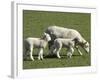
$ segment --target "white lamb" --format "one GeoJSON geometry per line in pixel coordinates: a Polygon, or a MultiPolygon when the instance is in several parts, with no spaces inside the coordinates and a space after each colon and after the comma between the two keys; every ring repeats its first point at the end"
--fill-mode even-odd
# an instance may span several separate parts
{"type": "Polygon", "coordinates": [[[51,36],[51,41],[49,41],[49,50],[50,48],[53,44],[55,39],[60,38],[73,39],[74,39],[75,43],[75,46],[80,55],[82,55],[82,53],[79,49],[78,46],[81,46],[88,54],[89,52],[89,44],[81,35],[77,30],[73,29],[66,28],[57,26],[50,26],[44,31],[47,33],[51,36]]]}
{"type": "Polygon", "coordinates": [[[41,59],[43,59],[43,51],[46,46],[49,40],[50,42],[51,38],[49,35],[50,34],[44,33],[43,38],[34,38],[30,37],[26,39],[25,40],[25,54],[26,56],[28,52],[29,52],[31,60],[35,61],[34,60],[34,59],[32,55],[33,51],[33,48],[37,48],[40,49],[38,56],[39,61],[41,59]]]}
{"type": "Polygon", "coordinates": [[[67,55],[70,59],[74,51],[74,49],[75,41],[71,39],[66,39],[58,38],[54,40],[54,43],[52,47],[51,48],[51,53],[52,53],[56,54],[58,58],[61,58],[59,54],[62,47],[63,48],[67,48],[68,53],[67,54],[67,55]]]}

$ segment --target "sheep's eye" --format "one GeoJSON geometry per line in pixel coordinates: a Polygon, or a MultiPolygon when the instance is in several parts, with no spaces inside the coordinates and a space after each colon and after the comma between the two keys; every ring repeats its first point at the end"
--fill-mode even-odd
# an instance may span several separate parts
{"type": "Polygon", "coordinates": [[[89,47],[86,43],[84,46],[85,48],[89,47]]]}

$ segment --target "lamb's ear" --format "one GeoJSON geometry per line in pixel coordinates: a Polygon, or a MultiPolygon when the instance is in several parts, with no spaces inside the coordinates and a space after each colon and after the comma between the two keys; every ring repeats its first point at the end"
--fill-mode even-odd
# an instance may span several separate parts
{"type": "Polygon", "coordinates": [[[43,34],[45,35],[48,34],[44,32],[43,34]]]}

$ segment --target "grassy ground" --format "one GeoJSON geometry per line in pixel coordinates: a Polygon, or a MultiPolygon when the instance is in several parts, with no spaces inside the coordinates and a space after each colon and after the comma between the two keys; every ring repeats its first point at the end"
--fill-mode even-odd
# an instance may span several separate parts
{"type": "MultiPolygon", "coordinates": [[[[56,12],[51,12],[35,11],[30,11],[24,10],[23,13],[23,39],[27,38],[28,37],[41,37],[41,36],[46,28],[49,26],[55,25],[60,26],[66,27],[68,28],[72,28],[78,30],[85,39],[90,43],[91,37],[89,36],[91,36],[90,32],[91,28],[90,29],[91,24],[90,26],[91,15],[86,13],[72,13],[56,12]]],[[[37,60],[37,54],[38,50],[34,49],[34,55],[33,53],[35,60],[34,62],[30,60],[29,55],[26,60],[23,60],[23,68],[26,69],[42,68],[46,68],[63,67],[67,67],[84,66],[90,66],[91,64],[91,57],[90,55],[92,54],[87,54],[81,49],[83,53],[83,56],[81,56],[77,53],[76,49],[71,59],[68,59],[66,55],[66,50],[64,49],[61,50],[60,54],[62,58],[60,59],[59,59],[55,57],[48,56],[48,48],[46,48],[44,52],[44,60],[41,61],[37,60]]]]}

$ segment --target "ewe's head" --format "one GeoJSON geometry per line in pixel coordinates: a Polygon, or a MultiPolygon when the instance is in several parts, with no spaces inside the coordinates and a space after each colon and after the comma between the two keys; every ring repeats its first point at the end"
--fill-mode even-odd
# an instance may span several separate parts
{"type": "Polygon", "coordinates": [[[88,42],[86,41],[81,43],[80,42],[80,46],[88,53],[89,53],[90,47],[88,42]]]}
{"type": "Polygon", "coordinates": [[[74,42],[75,40],[75,46],[78,45],[80,45],[88,54],[89,52],[89,48],[90,50],[89,43],[85,40],[82,41],[77,38],[73,39],[74,42]]]}
{"type": "Polygon", "coordinates": [[[85,42],[83,46],[83,47],[88,54],[89,52],[89,43],[87,42],[85,42]]]}
{"type": "Polygon", "coordinates": [[[43,38],[44,39],[48,41],[52,40],[51,39],[50,35],[48,33],[44,33],[43,38]]]}

